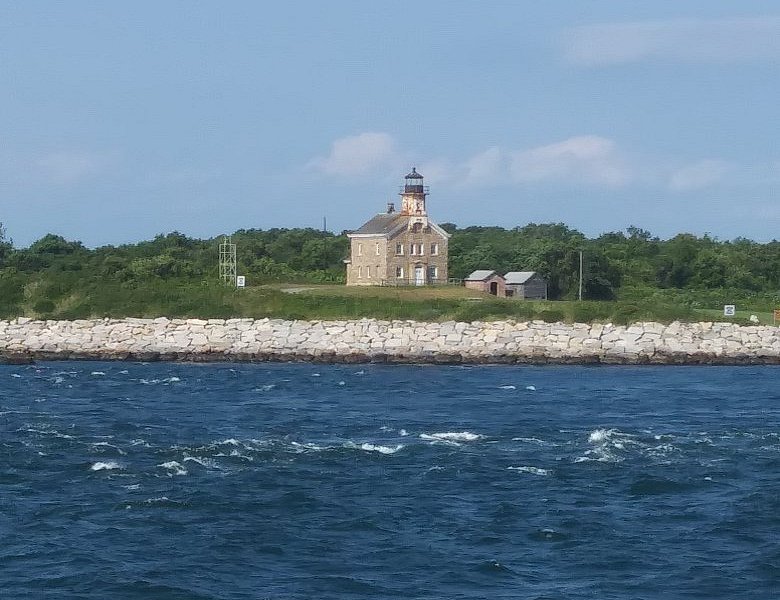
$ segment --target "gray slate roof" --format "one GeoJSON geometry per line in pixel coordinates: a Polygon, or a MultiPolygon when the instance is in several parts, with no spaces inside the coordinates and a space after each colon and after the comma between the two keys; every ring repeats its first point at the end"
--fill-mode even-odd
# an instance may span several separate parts
{"type": "Polygon", "coordinates": [[[504,277],[507,284],[524,284],[537,273],[534,271],[521,271],[519,272],[512,272],[506,273],[504,277]]]}
{"type": "Polygon", "coordinates": [[[374,234],[379,235],[386,234],[394,230],[401,224],[406,222],[411,217],[398,213],[380,213],[373,217],[359,228],[351,233],[356,234],[374,234]]]}
{"type": "Polygon", "coordinates": [[[496,274],[495,270],[474,270],[464,281],[483,281],[496,274]]]}

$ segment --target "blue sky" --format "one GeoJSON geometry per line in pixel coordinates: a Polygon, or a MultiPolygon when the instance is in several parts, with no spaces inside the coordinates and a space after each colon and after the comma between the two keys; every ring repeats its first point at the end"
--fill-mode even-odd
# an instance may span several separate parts
{"type": "Polygon", "coordinates": [[[636,225],[664,238],[682,232],[766,241],[779,237],[780,130],[780,6],[774,1],[635,2],[631,1],[491,2],[436,1],[356,2],[40,1],[0,2],[0,220],[19,247],[52,232],[93,246],[137,241],[175,230],[197,237],[209,237],[241,228],[321,227],[324,216],[331,231],[355,228],[394,198],[404,175],[415,164],[430,186],[429,211],[436,222],[512,227],[532,222],[563,222],[591,236],[636,225]]]}

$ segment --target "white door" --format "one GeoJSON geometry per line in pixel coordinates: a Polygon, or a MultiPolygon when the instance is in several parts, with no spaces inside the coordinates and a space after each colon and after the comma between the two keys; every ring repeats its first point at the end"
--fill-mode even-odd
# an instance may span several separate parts
{"type": "Polygon", "coordinates": [[[414,280],[416,285],[420,286],[425,284],[424,271],[424,266],[416,266],[414,271],[415,273],[415,278],[414,280]]]}

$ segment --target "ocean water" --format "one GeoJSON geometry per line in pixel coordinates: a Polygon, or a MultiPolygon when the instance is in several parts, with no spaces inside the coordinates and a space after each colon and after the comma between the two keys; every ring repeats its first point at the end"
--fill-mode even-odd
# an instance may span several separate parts
{"type": "Polygon", "coordinates": [[[0,598],[178,599],[505,598],[556,599],[780,598],[780,369],[772,367],[492,367],[269,364],[211,365],[70,362],[0,367],[0,598]]]}

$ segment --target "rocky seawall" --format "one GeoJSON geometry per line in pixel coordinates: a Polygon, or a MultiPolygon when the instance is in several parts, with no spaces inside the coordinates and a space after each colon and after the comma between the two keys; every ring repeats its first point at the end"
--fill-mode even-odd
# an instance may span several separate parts
{"type": "Polygon", "coordinates": [[[382,362],[405,363],[516,363],[695,364],[780,364],[780,328],[771,326],[740,326],[727,323],[637,323],[632,325],[547,323],[542,321],[449,322],[435,323],[365,319],[350,321],[291,321],[272,319],[161,319],[130,318],[63,321],[39,321],[22,318],[0,322],[0,362],[23,362],[39,359],[105,359],[128,360],[382,362]]]}

